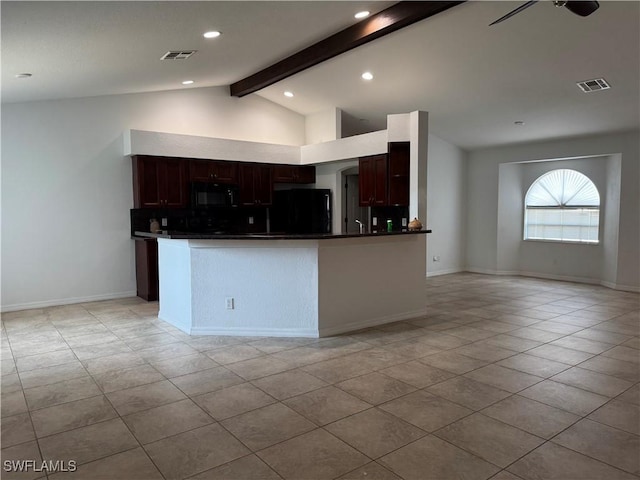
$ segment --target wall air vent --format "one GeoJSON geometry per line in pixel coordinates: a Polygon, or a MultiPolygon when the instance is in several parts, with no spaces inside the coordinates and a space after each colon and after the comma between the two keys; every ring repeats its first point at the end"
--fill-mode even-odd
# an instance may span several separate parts
{"type": "Polygon", "coordinates": [[[161,60],[175,60],[186,59],[193,55],[197,51],[195,50],[191,50],[187,51],[170,51],[165,54],[161,57],[161,60]]]}
{"type": "Polygon", "coordinates": [[[590,92],[603,90],[611,88],[604,78],[595,79],[579,82],[577,84],[583,92],[587,93],[590,92]]]}

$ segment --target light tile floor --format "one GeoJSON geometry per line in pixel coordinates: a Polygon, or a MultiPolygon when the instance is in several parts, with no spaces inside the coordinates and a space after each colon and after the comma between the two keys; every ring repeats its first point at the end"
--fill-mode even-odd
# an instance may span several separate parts
{"type": "MultiPolygon", "coordinates": [[[[601,287],[526,278],[457,274],[427,279],[425,289],[428,316],[330,338],[191,337],[157,319],[157,305],[134,298],[8,313],[2,316],[2,460],[53,460],[78,462],[77,472],[48,472],[50,479],[337,479],[571,479],[590,480],[637,479],[640,472],[640,296],[601,287]]],[[[46,478],[45,472],[5,472],[1,478],[46,478]]]]}

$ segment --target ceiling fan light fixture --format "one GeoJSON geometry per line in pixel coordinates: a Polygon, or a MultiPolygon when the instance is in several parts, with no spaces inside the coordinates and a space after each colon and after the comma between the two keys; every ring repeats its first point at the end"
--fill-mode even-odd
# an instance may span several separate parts
{"type": "Polygon", "coordinates": [[[570,11],[575,14],[584,17],[589,16],[599,8],[599,4],[598,1],[566,1],[564,6],[570,11]]]}

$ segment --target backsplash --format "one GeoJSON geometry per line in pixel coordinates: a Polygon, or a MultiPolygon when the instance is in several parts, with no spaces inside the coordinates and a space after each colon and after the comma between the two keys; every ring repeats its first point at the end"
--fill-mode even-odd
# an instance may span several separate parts
{"type": "Polygon", "coordinates": [[[143,208],[130,210],[131,226],[131,236],[136,231],[150,232],[150,221],[155,218],[160,224],[162,230],[187,232],[210,233],[216,232],[225,233],[262,233],[267,232],[267,220],[269,213],[269,209],[248,207],[236,207],[226,208],[225,207],[208,209],[157,209],[143,208]]]}
{"type": "Polygon", "coordinates": [[[371,207],[371,216],[370,223],[372,232],[387,231],[387,220],[392,220],[392,231],[407,231],[407,227],[408,223],[411,219],[408,218],[409,214],[409,207],[401,207],[390,206],[386,207],[371,207]],[[377,226],[372,225],[374,216],[377,220],[377,226]],[[403,218],[405,224],[403,226],[403,218]]]}

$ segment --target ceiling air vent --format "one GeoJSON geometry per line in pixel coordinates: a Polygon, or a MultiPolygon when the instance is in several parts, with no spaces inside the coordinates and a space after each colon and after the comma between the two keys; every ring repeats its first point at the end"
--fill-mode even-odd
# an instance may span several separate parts
{"type": "Polygon", "coordinates": [[[174,60],[186,59],[193,55],[197,51],[195,50],[191,50],[187,51],[170,51],[165,54],[161,57],[161,60],[174,60]]]}
{"type": "Polygon", "coordinates": [[[611,87],[604,78],[597,78],[599,79],[594,79],[581,82],[577,82],[577,84],[583,92],[587,93],[590,92],[608,89],[611,87]]]}

